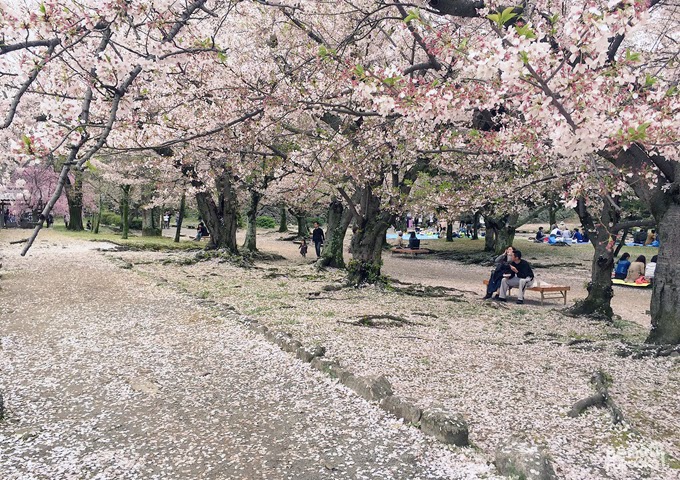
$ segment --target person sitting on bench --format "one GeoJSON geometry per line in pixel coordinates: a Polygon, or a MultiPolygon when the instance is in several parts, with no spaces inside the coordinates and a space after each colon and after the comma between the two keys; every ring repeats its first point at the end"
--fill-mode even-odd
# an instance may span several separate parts
{"type": "Polygon", "coordinates": [[[526,288],[530,288],[533,284],[534,275],[530,265],[527,261],[522,259],[522,255],[521,251],[515,249],[512,262],[510,264],[511,275],[510,278],[503,278],[501,284],[499,296],[498,300],[503,302],[507,301],[507,296],[509,288],[514,287],[518,287],[517,304],[524,304],[524,292],[526,288]]]}
{"type": "Polygon", "coordinates": [[[419,249],[420,247],[420,241],[416,236],[416,231],[411,231],[410,234],[408,248],[411,249],[419,249]]]}
{"type": "Polygon", "coordinates": [[[197,231],[196,236],[194,239],[196,241],[200,241],[203,236],[208,236],[209,234],[208,230],[204,223],[201,220],[198,225],[196,231],[197,231]]]}
{"type": "Polygon", "coordinates": [[[485,300],[491,299],[493,294],[500,288],[501,282],[505,274],[510,274],[511,272],[509,267],[513,257],[514,247],[510,246],[506,250],[505,252],[497,257],[494,262],[494,268],[488,282],[486,295],[482,298],[485,300]]]}

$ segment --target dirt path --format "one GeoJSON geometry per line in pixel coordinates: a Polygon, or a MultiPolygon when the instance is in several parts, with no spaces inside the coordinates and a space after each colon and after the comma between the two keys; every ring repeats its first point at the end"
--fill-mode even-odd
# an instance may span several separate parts
{"type": "Polygon", "coordinates": [[[195,299],[124,268],[93,248],[104,246],[88,242],[64,242],[64,238],[45,231],[26,259],[18,258],[18,249],[8,249],[8,241],[20,235],[3,233],[0,239],[4,252],[0,297],[0,389],[6,402],[5,420],[0,422],[0,469],[3,478],[208,478],[212,479],[283,478],[307,479],[330,478],[473,478],[489,470],[485,464],[463,463],[412,428],[406,427],[240,326],[230,312],[210,310],[195,299]]]}
{"type": "MultiPolygon", "coordinates": [[[[481,281],[487,279],[490,273],[490,267],[475,265],[465,265],[456,261],[427,258],[414,258],[391,255],[387,251],[383,255],[383,274],[390,276],[404,282],[419,283],[426,285],[450,287],[477,293],[481,297],[486,293],[481,281]]],[[[639,289],[620,287],[615,287],[615,296],[612,302],[613,311],[624,320],[636,323],[648,329],[651,321],[649,312],[651,297],[651,289],[639,289]]],[[[585,265],[580,267],[555,267],[547,269],[541,268],[536,269],[537,279],[556,285],[569,285],[571,289],[568,294],[567,305],[571,305],[575,300],[587,297],[586,285],[590,277],[590,271],[585,265]]],[[[258,233],[258,246],[262,251],[280,254],[293,264],[309,263],[314,261],[314,255],[311,250],[306,259],[302,259],[296,245],[291,242],[280,241],[281,234],[277,232],[258,233]]],[[[540,295],[529,291],[525,306],[538,306],[540,302],[540,295]]],[[[546,302],[546,309],[563,305],[558,299],[546,302]]],[[[243,242],[243,233],[239,232],[237,236],[239,243],[243,242]]],[[[436,249],[438,241],[431,241],[429,247],[436,249]]],[[[525,239],[517,238],[520,246],[525,239]]],[[[186,230],[186,236],[192,231],[186,230]]],[[[346,261],[350,258],[346,253],[346,261]]]]}

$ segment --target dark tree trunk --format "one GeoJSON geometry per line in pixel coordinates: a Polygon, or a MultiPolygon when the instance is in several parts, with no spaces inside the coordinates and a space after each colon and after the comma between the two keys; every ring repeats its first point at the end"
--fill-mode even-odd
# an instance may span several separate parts
{"type": "Polygon", "coordinates": [[[103,199],[101,193],[99,197],[98,211],[95,220],[93,233],[98,235],[101,222],[102,213],[103,207],[103,199]]]}
{"type": "Polygon", "coordinates": [[[161,214],[161,208],[156,206],[157,207],[146,208],[142,209],[142,236],[147,237],[162,237],[161,221],[162,223],[161,214]]]}
{"type": "Polygon", "coordinates": [[[515,231],[515,226],[508,225],[503,228],[500,228],[497,233],[497,237],[495,242],[494,253],[495,255],[499,255],[505,251],[506,251],[508,247],[512,245],[514,241],[515,231]]]}
{"type": "Polygon", "coordinates": [[[302,213],[295,213],[297,224],[297,236],[300,238],[307,238],[309,235],[309,229],[307,223],[307,219],[306,214],[302,213]]]}
{"type": "Polygon", "coordinates": [[[453,224],[451,220],[447,220],[446,237],[446,241],[448,242],[452,242],[453,240],[453,224]]]}
{"type": "Polygon", "coordinates": [[[252,252],[258,251],[256,242],[257,234],[257,216],[259,205],[262,195],[255,190],[250,190],[250,201],[247,213],[247,227],[245,240],[243,248],[252,252]]]}
{"type": "Polygon", "coordinates": [[[131,185],[124,185],[120,187],[122,188],[121,208],[122,238],[127,240],[129,233],[129,224],[130,202],[130,195],[132,187],[131,185]]]}
{"type": "Polygon", "coordinates": [[[611,306],[611,300],[614,294],[612,287],[611,275],[614,265],[615,254],[611,238],[616,236],[616,232],[612,232],[609,227],[618,224],[620,216],[616,208],[606,197],[601,213],[596,221],[587,209],[583,200],[579,200],[576,211],[582,224],[587,231],[590,240],[594,247],[594,252],[591,267],[591,280],[587,286],[588,296],[583,300],[578,301],[574,306],[568,309],[569,313],[576,315],[586,315],[607,320],[611,320],[613,313],[611,306]]]}
{"type": "Polygon", "coordinates": [[[356,227],[351,243],[351,250],[353,258],[348,267],[348,280],[350,284],[359,285],[366,283],[376,283],[381,281],[382,248],[386,232],[392,222],[394,216],[381,210],[381,202],[379,197],[374,194],[370,186],[366,186],[362,192],[360,210],[362,214],[358,217],[354,215],[356,227]]]}
{"type": "Polygon", "coordinates": [[[236,242],[237,218],[237,209],[236,194],[231,185],[231,181],[223,178],[217,181],[222,188],[222,192],[220,195],[220,200],[221,208],[216,204],[212,196],[209,192],[197,192],[196,197],[198,209],[202,219],[206,226],[210,234],[210,248],[223,248],[234,254],[239,252],[236,242]]]}
{"type": "Polygon", "coordinates": [[[83,204],[83,172],[76,169],[74,172],[74,178],[72,183],[68,178],[65,187],[69,213],[69,221],[67,227],[68,230],[75,231],[80,231],[84,230],[82,215],[83,204]]]}
{"type": "Polygon", "coordinates": [[[484,251],[489,252],[495,252],[495,247],[496,240],[498,233],[498,229],[496,224],[487,217],[485,217],[486,229],[485,244],[484,251]]]}
{"type": "Polygon", "coordinates": [[[280,209],[280,221],[279,232],[283,233],[288,231],[286,206],[281,206],[280,209]]]}
{"type": "Polygon", "coordinates": [[[186,206],[186,194],[183,190],[180,202],[179,213],[176,227],[176,231],[174,240],[175,244],[180,242],[181,230],[184,217],[184,214],[186,206]]]}
{"type": "Polygon", "coordinates": [[[352,219],[352,215],[351,210],[343,206],[342,202],[335,198],[333,198],[329,207],[326,239],[321,258],[318,262],[318,265],[326,267],[341,268],[345,267],[343,252],[343,248],[346,232],[352,219]]]}
{"type": "Polygon", "coordinates": [[[629,149],[620,151],[615,157],[604,154],[606,158],[618,168],[629,172],[625,179],[652,214],[657,222],[660,245],[658,260],[655,273],[651,304],[651,330],[647,342],[661,344],[680,344],[680,227],[680,186],[680,163],[673,159],[650,155],[634,143],[629,149]],[[652,184],[644,175],[650,171],[655,171],[658,176],[652,184]]]}
{"type": "Polygon", "coordinates": [[[652,330],[647,340],[651,343],[664,344],[680,344],[680,208],[680,204],[671,201],[661,218],[657,217],[660,246],[654,280],[651,304],[652,330]]]}
{"type": "Polygon", "coordinates": [[[549,217],[549,223],[550,225],[549,230],[552,230],[552,226],[557,224],[556,214],[558,210],[558,207],[552,206],[551,205],[548,209],[549,217]]]}
{"type": "Polygon", "coordinates": [[[485,239],[485,251],[492,251],[495,255],[499,255],[505,251],[513,243],[516,229],[515,225],[519,215],[513,214],[511,215],[506,215],[500,218],[485,217],[487,232],[485,239]],[[490,236],[490,228],[492,234],[490,236]]]}
{"type": "Polygon", "coordinates": [[[473,219],[473,230],[472,239],[474,240],[478,240],[478,226],[480,219],[480,213],[478,212],[474,214],[473,219]]]}
{"type": "Polygon", "coordinates": [[[621,235],[618,245],[615,250],[614,253],[614,257],[618,257],[621,249],[625,245],[625,241],[629,232],[629,228],[626,228],[621,235]]]}

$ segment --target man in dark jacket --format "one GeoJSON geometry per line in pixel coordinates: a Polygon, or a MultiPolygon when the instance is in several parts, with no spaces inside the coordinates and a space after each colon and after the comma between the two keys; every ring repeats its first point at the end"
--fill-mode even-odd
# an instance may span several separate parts
{"type": "Polygon", "coordinates": [[[530,265],[527,261],[522,259],[522,253],[518,250],[514,250],[513,260],[510,264],[510,278],[503,278],[501,284],[499,296],[498,300],[503,301],[507,301],[507,295],[509,288],[518,288],[517,304],[524,304],[524,292],[526,288],[529,288],[533,285],[534,275],[530,265]]]}
{"type": "Polygon", "coordinates": [[[318,259],[321,253],[321,246],[325,240],[325,236],[323,231],[320,227],[318,222],[314,222],[314,229],[312,233],[312,240],[315,246],[316,253],[318,259]]]}

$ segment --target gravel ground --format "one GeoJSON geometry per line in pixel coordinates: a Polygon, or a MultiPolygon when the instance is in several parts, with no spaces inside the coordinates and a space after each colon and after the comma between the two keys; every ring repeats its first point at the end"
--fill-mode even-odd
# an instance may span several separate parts
{"type": "MultiPolygon", "coordinates": [[[[225,308],[209,308],[179,282],[182,278],[202,283],[208,273],[146,262],[171,256],[167,254],[117,254],[95,252],[102,244],[72,240],[44,231],[26,259],[18,256],[19,248],[7,244],[24,232],[0,232],[4,266],[0,287],[0,389],[5,399],[5,419],[0,422],[0,470],[2,479],[122,478],[301,479],[331,479],[495,478],[487,456],[474,449],[447,449],[408,427],[241,327],[236,320],[237,314],[225,308]],[[131,269],[127,261],[142,262],[131,269]],[[164,275],[169,269],[178,276],[164,275]]],[[[238,270],[228,272],[238,282],[238,270]]]]}
{"type": "MultiPolygon", "coordinates": [[[[387,375],[397,394],[423,407],[438,406],[464,414],[471,427],[471,442],[489,455],[506,439],[521,436],[547,446],[559,477],[567,479],[677,479],[680,454],[680,408],[676,399],[680,386],[680,358],[633,359],[616,355],[622,341],[642,343],[647,333],[647,322],[638,315],[648,307],[648,292],[617,293],[615,306],[624,318],[612,324],[563,317],[557,303],[541,307],[534,296],[523,306],[481,302],[481,280],[488,275],[488,268],[441,260],[386,258],[384,271],[402,280],[460,288],[460,298],[420,298],[372,288],[326,292],[321,287],[342,280],[339,272],[317,272],[308,259],[303,261],[293,243],[276,241],[277,234],[259,235],[260,249],[285,255],[286,261],[258,263],[256,268],[245,270],[216,260],[183,265],[193,255],[123,252],[112,256],[134,264],[134,269],[152,279],[174,285],[176,289],[239,311],[272,327],[286,330],[305,343],[326,345],[329,355],[360,374],[387,375]],[[573,403],[594,393],[589,378],[601,368],[614,380],[609,392],[626,417],[625,425],[613,425],[609,411],[592,409],[576,419],[566,416],[573,403]],[[383,323],[379,329],[348,325],[364,314],[402,316],[408,323],[383,323]]],[[[573,279],[573,268],[541,270],[544,281],[572,284],[570,299],[584,295],[581,278],[573,279]]]]}

